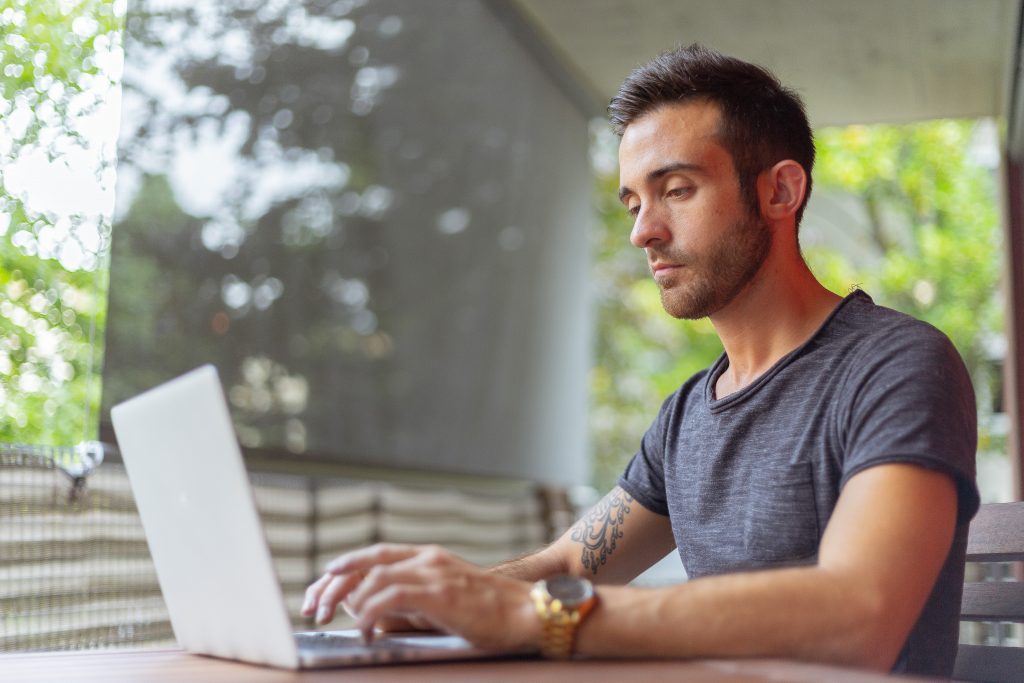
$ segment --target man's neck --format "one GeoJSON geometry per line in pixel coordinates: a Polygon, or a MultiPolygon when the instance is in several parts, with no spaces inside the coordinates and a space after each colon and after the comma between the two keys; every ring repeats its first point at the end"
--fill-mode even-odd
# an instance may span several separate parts
{"type": "Polygon", "coordinates": [[[768,370],[781,358],[804,343],[817,331],[841,300],[839,296],[824,288],[814,277],[801,258],[791,259],[770,258],[747,287],[723,309],[710,317],[722,342],[730,364],[719,378],[716,387],[716,398],[722,398],[747,386],[768,370]]]}

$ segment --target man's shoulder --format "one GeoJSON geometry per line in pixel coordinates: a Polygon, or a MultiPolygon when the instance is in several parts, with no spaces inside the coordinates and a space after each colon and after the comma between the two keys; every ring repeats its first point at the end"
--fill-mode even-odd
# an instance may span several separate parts
{"type": "Polygon", "coordinates": [[[948,336],[932,324],[891,308],[877,304],[864,292],[857,290],[843,303],[843,309],[836,317],[835,334],[843,339],[848,350],[865,360],[872,358],[887,360],[897,355],[902,361],[909,357],[947,358],[953,361],[959,361],[959,355],[948,336]]]}
{"type": "Polygon", "coordinates": [[[858,292],[845,300],[823,340],[810,354],[815,357],[813,367],[818,374],[809,392],[830,391],[834,400],[848,410],[889,405],[901,410],[908,404],[931,407],[940,413],[945,409],[974,413],[974,395],[969,373],[961,355],[947,335],[929,323],[884,306],[876,305],[867,294],[858,292]]]}
{"type": "Polygon", "coordinates": [[[885,334],[895,329],[905,329],[923,334],[932,334],[945,335],[930,324],[913,316],[875,302],[872,297],[862,290],[856,289],[841,304],[842,308],[838,313],[837,318],[869,335],[885,334]]]}

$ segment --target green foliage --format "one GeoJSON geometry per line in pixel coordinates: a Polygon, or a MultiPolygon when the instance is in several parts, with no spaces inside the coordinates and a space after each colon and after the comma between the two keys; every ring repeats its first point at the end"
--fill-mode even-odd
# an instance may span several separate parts
{"type": "MultiPolygon", "coordinates": [[[[852,197],[867,217],[857,256],[830,246],[825,226],[815,224],[810,213],[801,230],[805,237],[815,236],[820,246],[805,248],[805,257],[823,284],[842,295],[859,285],[878,302],[930,322],[950,336],[964,358],[978,388],[982,449],[1004,449],[1002,439],[987,428],[996,378],[988,347],[1002,332],[1002,302],[999,293],[1001,236],[993,172],[976,162],[970,151],[977,124],[969,121],[934,121],[905,126],[858,126],[820,131],[817,136],[818,160],[814,175],[816,193],[852,197]]],[[[612,486],[666,397],[696,371],[710,365],[722,349],[708,321],[674,321],[662,311],[656,285],[652,282],[641,253],[627,242],[632,221],[615,199],[616,177],[598,178],[600,228],[595,257],[598,323],[596,362],[591,379],[593,409],[591,429],[595,485],[602,489],[612,486]]]]}
{"type": "Polygon", "coordinates": [[[41,206],[12,178],[18,162],[33,154],[59,164],[73,154],[89,153],[95,159],[97,179],[113,164],[83,136],[77,122],[94,111],[110,84],[109,72],[97,62],[111,55],[121,24],[113,0],[0,0],[0,167],[5,173],[0,177],[0,441],[67,446],[95,436],[99,393],[98,372],[106,310],[106,275],[102,258],[109,217],[83,214],[59,214],[41,206]],[[88,233],[99,239],[82,238],[88,233]]]}

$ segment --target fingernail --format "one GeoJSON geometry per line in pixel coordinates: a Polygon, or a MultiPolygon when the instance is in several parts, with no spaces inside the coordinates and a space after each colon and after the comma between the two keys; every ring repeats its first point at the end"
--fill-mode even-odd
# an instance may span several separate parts
{"type": "Polygon", "coordinates": [[[325,606],[321,606],[318,610],[316,614],[316,621],[322,624],[326,622],[328,612],[328,608],[325,606]]]}

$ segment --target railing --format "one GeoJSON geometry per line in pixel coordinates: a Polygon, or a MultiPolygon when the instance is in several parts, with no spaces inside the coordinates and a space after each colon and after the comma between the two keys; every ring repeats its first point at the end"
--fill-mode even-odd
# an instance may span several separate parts
{"type": "MultiPolygon", "coordinates": [[[[60,449],[0,446],[0,651],[54,650],[120,646],[162,646],[173,642],[173,636],[125,471],[119,462],[102,463],[102,448],[60,449]]],[[[328,559],[343,551],[377,541],[442,544],[470,560],[487,565],[535,548],[550,539],[553,527],[569,517],[538,490],[499,493],[463,487],[430,488],[309,475],[256,473],[251,475],[256,500],[287,605],[297,629],[312,626],[298,614],[305,588],[328,559]]]]}

